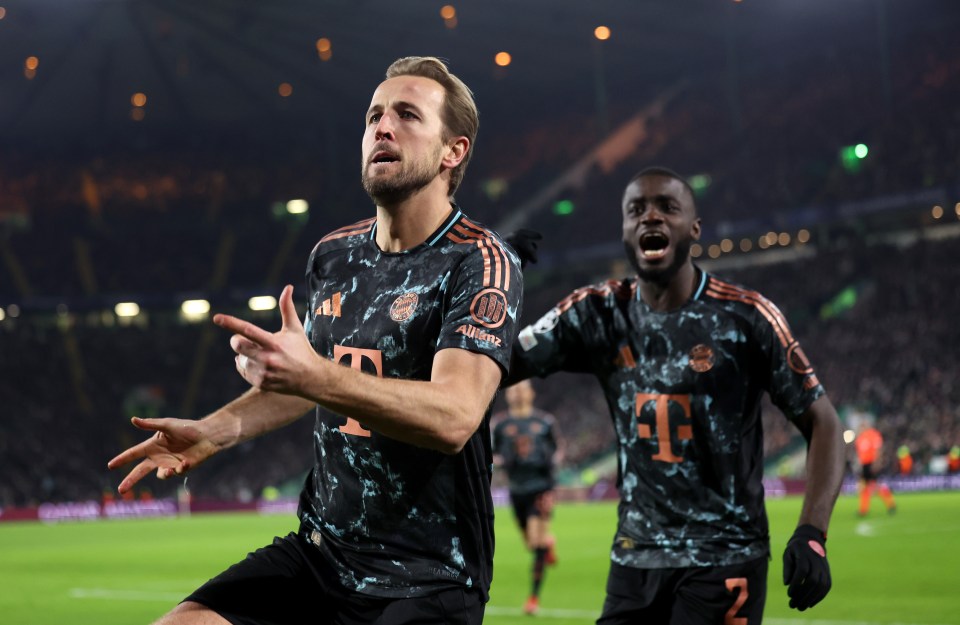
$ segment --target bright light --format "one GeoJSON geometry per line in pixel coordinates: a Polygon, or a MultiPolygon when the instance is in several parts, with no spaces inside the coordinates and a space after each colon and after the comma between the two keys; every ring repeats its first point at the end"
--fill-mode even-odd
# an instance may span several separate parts
{"type": "Polygon", "coordinates": [[[496,53],[495,60],[496,65],[503,67],[510,65],[512,58],[510,54],[504,51],[496,53]]]}
{"type": "Polygon", "coordinates": [[[604,41],[609,39],[611,35],[611,31],[609,27],[601,25],[595,28],[594,33],[595,37],[599,40],[604,41]]]}
{"type": "Polygon", "coordinates": [[[790,244],[791,238],[790,234],[786,232],[782,232],[778,237],[778,241],[781,246],[786,246],[790,244]]]}
{"type": "Polygon", "coordinates": [[[720,246],[722,252],[727,253],[731,252],[734,247],[733,241],[730,239],[725,239],[721,241],[720,246]]]}
{"type": "Polygon", "coordinates": [[[721,254],[721,249],[719,245],[714,244],[709,246],[708,251],[708,255],[712,258],[717,259],[721,254]]]}
{"type": "Polygon", "coordinates": [[[4,19],[4,18],[6,14],[6,10],[4,7],[0,7],[0,20],[4,19]]]}
{"type": "Polygon", "coordinates": [[[854,154],[857,158],[861,159],[865,158],[868,154],[869,150],[867,145],[860,143],[862,144],[857,144],[854,148],[854,154]]]}
{"type": "Polygon", "coordinates": [[[307,212],[309,208],[309,205],[307,201],[303,199],[292,199],[287,202],[286,207],[287,212],[291,214],[302,214],[307,212]]]}
{"type": "Polygon", "coordinates": [[[202,317],[209,313],[210,305],[207,300],[199,299],[195,300],[187,300],[182,303],[181,308],[183,315],[189,318],[202,317]]]}
{"type": "Polygon", "coordinates": [[[286,82],[282,82],[278,87],[278,92],[280,96],[284,97],[288,97],[292,94],[293,90],[292,85],[286,82]]]}
{"type": "Polygon", "coordinates": [[[250,298],[248,302],[249,308],[254,311],[274,310],[277,306],[277,301],[274,296],[266,295],[264,296],[255,296],[250,298]]]}
{"type": "Polygon", "coordinates": [[[323,61],[329,61],[332,56],[332,44],[330,39],[324,37],[317,40],[316,47],[319,57],[323,61]]]}
{"type": "Polygon", "coordinates": [[[147,99],[146,95],[142,92],[138,92],[133,94],[131,98],[131,104],[136,107],[142,107],[146,105],[147,99]]]}
{"type": "Polygon", "coordinates": [[[445,20],[453,19],[456,15],[456,9],[451,5],[446,5],[441,8],[440,13],[441,17],[445,20]]]}
{"type": "Polygon", "coordinates": [[[955,206],[955,212],[959,218],[960,216],[960,202],[958,202],[955,206]]]}
{"type": "Polygon", "coordinates": [[[703,250],[702,246],[698,243],[691,244],[690,253],[693,258],[698,258],[703,255],[703,250]]]}
{"type": "Polygon", "coordinates": [[[5,319],[6,315],[5,311],[2,309],[4,308],[0,308],[0,321],[2,321],[5,319]]]}
{"type": "Polygon", "coordinates": [[[849,429],[844,431],[843,438],[846,444],[850,444],[854,442],[856,435],[855,430],[849,429]]]}
{"type": "Polygon", "coordinates": [[[37,70],[39,63],[38,57],[34,56],[29,56],[25,61],[25,68],[29,70],[37,70]]]}
{"type": "Polygon", "coordinates": [[[809,231],[805,229],[801,229],[797,234],[797,241],[804,244],[809,242],[811,236],[809,231]]]}
{"type": "Polygon", "coordinates": [[[122,302],[115,305],[114,312],[119,317],[136,317],[140,312],[140,308],[138,304],[133,302],[122,302]]]}
{"type": "Polygon", "coordinates": [[[942,206],[936,205],[932,209],[931,213],[934,219],[942,219],[944,212],[942,206]]]}
{"type": "Polygon", "coordinates": [[[762,249],[766,249],[771,246],[770,245],[766,235],[764,235],[758,238],[758,246],[762,249]]]}
{"type": "Polygon", "coordinates": [[[752,242],[749,238],[745,238],[740,241],[740,247],[741,251],[745,252],[749,252],[752,248],[752,242]]]}
{"type": "Polygon", "coordinates": [[[554,204],[553,209],[554,214],[562,216],[569,215],[574,211],[575,207],[574,203],[568,199],[565,199],[558,201],[554,204]]]}

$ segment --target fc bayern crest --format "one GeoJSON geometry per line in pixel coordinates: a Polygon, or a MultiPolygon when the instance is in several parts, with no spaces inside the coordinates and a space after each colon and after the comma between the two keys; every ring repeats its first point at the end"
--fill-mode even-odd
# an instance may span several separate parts
{"type": "Polygon", "coordinates": [[[413,314],[416,308],[418,301],[417,293],[409,292],[398,296],[391,306],[390,311],[390,318],[399,323],[408,320],[413,314]]]}
{"type": "Polygon", "coordinates": [[[708,371],[713,367],[714,361],[714,356],[713,351],[708,345],[700,344],[692,348],[689,354],[689,365],[692,370],[701,373],[708,371]]]}

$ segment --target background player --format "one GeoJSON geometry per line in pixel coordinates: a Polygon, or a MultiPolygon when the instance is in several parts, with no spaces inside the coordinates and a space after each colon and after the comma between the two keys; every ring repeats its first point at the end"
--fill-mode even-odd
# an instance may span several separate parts
{"type": "Polygon", "coordinates": [[[779,310],[760,294],[719,280],[694,265],[688,252],[700,235],[700,223],[690,185],[669,169],[651,168],[638,173],[628,184],[622,199],[623,243],[637,277],[578,289],[518,336],[509,379],[516,380],[562,370],[595,374],[604,390],[618,437],[620,508],[601,623],[760,623],[765,599],[769,542],[768,524],[763,500],[761,398],[765,390],[808,440],[806,491],[798,525],[784,552],[784,579],[792,607],[803,610],[821,601],[831,586],[824,545],[829,521],[842,481],[845,450],[838,416],[779,310]]]}
{"type": "Polygon", "coordinates": [[[872,493],[877,492],[884,504],[889,514],[894,514],[896,510],[895,500],[890,489],[886,484],[878,483],[877,479],[880,466],[883,443],[882,434],[873,426],[873,416],[861,415],[858,424],[858,431],[855,441],[855,448],[861,469],[860,496],[858,515],[862,517],[866,516],[869,510],[872,493]]]}
{"type": "Polygon", "coordinates": [[[563,460],[562,441],[555,417],[534,407],[535,392],[531,383],[525,380],[506,389],[505,396],[508,408],[505,412],[495,415],[493,423],[493,449],[495,466],[503,466],[508,476],[510,497],[516,519],[524,536],[526,546],[534,554],[531,593],[524,607],[525,613],[532,614],[538,612],[540,591],[546,565],[556,564],[555,537],[549,532],[554,500],[554,469],[563,460]]]}
{"type": "Polygon", "coordinates": [[[362,183],[376,205],[376,217],[330,233],[314,249],[307,264],[308,310],[304,326],[298,319],[289,285],[280,296],[282,328],[274,334],[231,316],[215,315],[214,322],[236,333],[231,339],[238,371],[254,388],[202,420],[135,419],[133,424],[157,434],[109,461],[110,468],[141,459],[119,486],[122,493],[155,469],[160,479],[184,472],[224,449],[292,422],[317,404],[314,467],[301,493],[300,531],[276,540],[205,584],[164,618],[161,623],[481,623],[491,577],[493,547],[488,408],[508,364],[523,281],[515,258],[496,235],[466,217],[452,201],[477,131],[477,112],[470,91],[436,58],[411,57],[396,61],[372,96],[362,142],[362,183]]]}

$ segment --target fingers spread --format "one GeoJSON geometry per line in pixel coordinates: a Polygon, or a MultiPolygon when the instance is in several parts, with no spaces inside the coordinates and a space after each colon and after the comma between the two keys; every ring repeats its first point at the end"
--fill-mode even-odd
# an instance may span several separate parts
{"type": "Polygon", "coordinates": [[[137,465],[123,480],[118,487],[118,492],[121,494],[128,492],[134,485],[151,472],[156,465],[153,461],[147,459],[137,465]]]}

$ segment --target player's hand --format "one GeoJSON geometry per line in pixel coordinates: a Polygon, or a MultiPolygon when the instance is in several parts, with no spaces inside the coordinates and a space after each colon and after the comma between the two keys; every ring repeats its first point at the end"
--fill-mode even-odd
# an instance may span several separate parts
{"type": "Polygon", "coordinates": [[[122,452],[108,462],[108,468],[113,469],[127,464],[135,460],[142,459],[119,484],[118,491],[122,494],[128,491],[145,476],[156,469],[159,480],[182,474],[205,460],[221,449],[205,432],[203,422],[183,419],[142,419],[134,416],[131,421],[136,428],[154,432],[153,436],[139,444],[122,452]]]}
{"type": "Polygon", "coordinates": [[[823,532],[811,525],[807,524],[798,527],[787,544],[783,557],[783,583],[788,586],[789,607],[802,611],[815,605],[825,597],[831,588],[831,577],[825,549],[826,537],[823,532]]]}
{"type": "Polygon", "coordinates": [[[521,268],[525,268],[527,264],[536,263],[538,259],[538,249],[539,241],[543,238],[542,234],[536,231],[524,228],[520,228],[504,237],[504,240],[515,250],[521,261],[521,268]]]}
{"type": "Polygon", "coordinates": [[[229,342],[237,355],[235,359],[237,369],[241,376],[253,386],[262,390],[292,395],[303,396],[313,368],[321,361],[309,341],[292,300],[293,286],[287,285],[280,296],[279,305],[282,322],[280,330],[275,333],[268,332],[251,323],[229,315],[220,314],[213,316],[214,323],[235,333],[229,342]]]}

